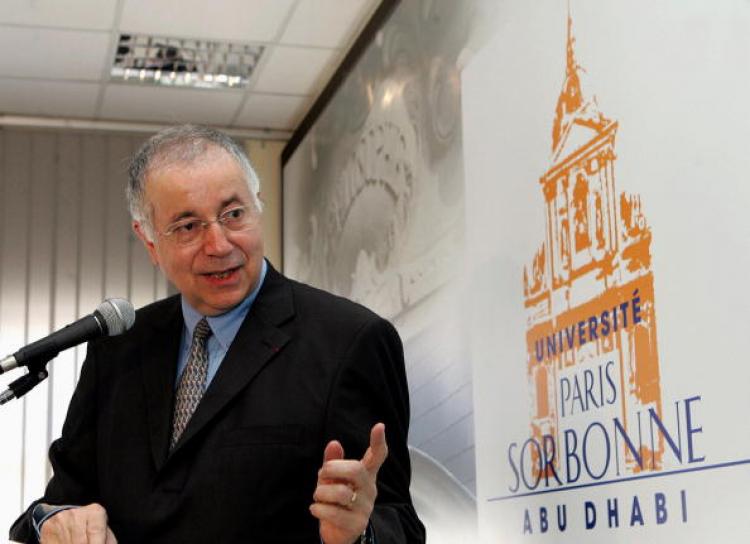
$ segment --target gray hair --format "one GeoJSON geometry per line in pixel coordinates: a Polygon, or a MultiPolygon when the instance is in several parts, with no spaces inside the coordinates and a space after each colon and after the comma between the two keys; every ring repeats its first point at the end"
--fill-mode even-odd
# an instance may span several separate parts
{"type": "Polygon", "coordinates": [[[254,204],[258,212],[262,212],[262,205],[257,195],[260,189],[260,181],[245,152],[231,137],[219,131],[205,126],[187,124],[164,129],[150,137],[133,156],[128,169],[129,178],[126,194],[129,209],[132,219],[142,224],[148,236],[152,238],[152,210],[148,208],[145,199],[145,184],[148,174],[155,170],[179,163],[191,163],[198,160],[214,146],[224,150],[234,158],[242,171],[254,204]]]}

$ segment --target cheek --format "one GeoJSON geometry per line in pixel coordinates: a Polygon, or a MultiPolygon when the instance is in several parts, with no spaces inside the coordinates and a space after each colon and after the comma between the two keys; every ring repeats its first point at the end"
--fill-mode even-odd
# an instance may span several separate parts
{"type": "Polygon", "coordinates": [[[263,245],[261,236],[256,234],[250,234],[240,242],[240,247],[244,253],[245,253],[249,256],[253,256],[256,255],[263,250],[263,245]]]}
{"type": "Polygon", "coordinates": [[[181,279],[187,278],[191,274],[192,266],[192,258],[190,255],[177,252],[159,254],[160,265],[165,274],[169,277],[169,279],[176,283],[181,279]]]}

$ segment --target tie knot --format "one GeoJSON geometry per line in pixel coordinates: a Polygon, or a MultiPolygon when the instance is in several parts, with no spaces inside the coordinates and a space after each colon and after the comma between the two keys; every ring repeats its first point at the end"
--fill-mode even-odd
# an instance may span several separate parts
{"type": "Polygon", "coordinates": [[[211,329],[205,317],[204,316],[197,324],[194,330],[193,335],[193,342],[199,341],[203,341],[211,335],[211,329]]]}

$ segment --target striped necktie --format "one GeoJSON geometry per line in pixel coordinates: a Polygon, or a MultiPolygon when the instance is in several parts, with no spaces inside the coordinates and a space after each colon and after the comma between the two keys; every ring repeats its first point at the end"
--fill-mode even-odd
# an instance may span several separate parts
{"type": "Polygon", "coordinates": [[[173,417],[173,424],[170,449],[173,449],[182,434],[202,397],[205,390],[208,366],[207,340],[211,333],[211,329],[205,317],[198,322],[194,329],[188,362],[183,372],[177,389],[173,417]]]}

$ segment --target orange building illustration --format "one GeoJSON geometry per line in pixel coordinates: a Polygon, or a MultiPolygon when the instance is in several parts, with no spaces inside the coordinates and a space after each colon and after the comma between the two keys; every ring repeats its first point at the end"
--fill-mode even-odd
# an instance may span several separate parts
{"type": "MultiPolygon", "coordinates": [[[[655,413],[661,419],[662,411],[651,255],[651,232],[642,210],[640,196],[617,192],[615,180],[617,122],[602,115],[595,100],[583,96],[580,78],[581,69],[575,59],[571,19],[568,15],[566,72],[553,119],[551,165],[539,179],[546,214],[544,241],[524,271],[524,300],[527,323],[528,374],[532,436],[541,443],[545,434],[554,438],[558,452],[563,451],[561,429],[565,428],[566,418],[597,418],[604,406],[620,420],[628,434],[639,436],[637,414],[655,413]]],[[[645,462],[637,463],[632,449],[621,442],[616,446],[625,472],[661,469],[665,442],[660,433],[656,440],[635,442],[645,462]]],[[[561,455],[554,460],[559,465],[561,455]]]]}

